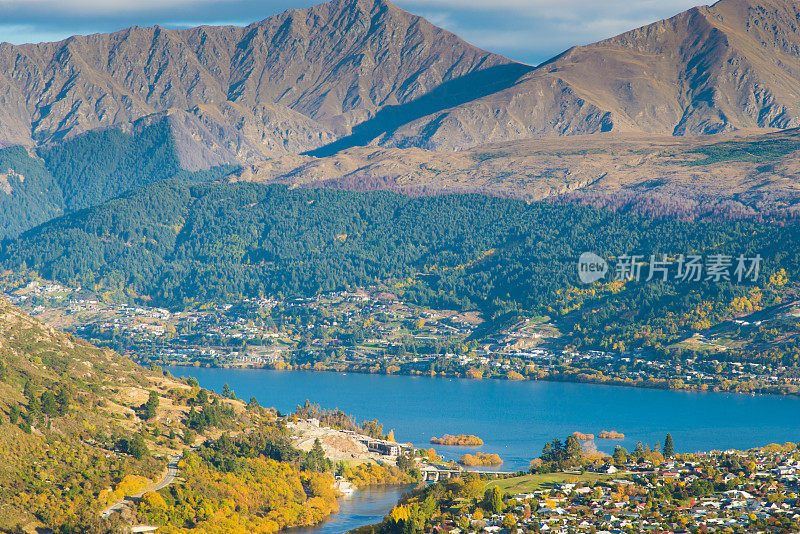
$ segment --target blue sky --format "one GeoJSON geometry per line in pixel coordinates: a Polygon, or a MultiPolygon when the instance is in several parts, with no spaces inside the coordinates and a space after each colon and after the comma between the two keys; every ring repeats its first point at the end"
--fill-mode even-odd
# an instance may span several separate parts
{"type": "MultiPolygon", "coordinates": [[[[409,11],[424,16],[436,24],[456,33],[473,44],[522,62],[537,64],[576,44],[587,44],[672,15],[698,4],[701,0],[395,0],[396,4],[409,11]]],[[[74,34],[115,31],[132,25],[149,26],[157,24],[171,28],[187,27],[202,24],[224,24],[245,25],[291,8],[302,8],[321,2],[310,0],[149,0],[124,1],[113,0],[0,0],[0,41],[18,43],[60,40],[74,34]]]]}

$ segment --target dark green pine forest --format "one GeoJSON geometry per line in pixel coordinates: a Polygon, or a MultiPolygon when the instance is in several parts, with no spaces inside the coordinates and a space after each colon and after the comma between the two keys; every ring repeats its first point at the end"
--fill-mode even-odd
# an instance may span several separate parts
{"type": "MultiPolygon", "coordinates": [[[[63,214],[95,206],[135,188],[176,176],[198,179],[207,178],[207,173],[192,174],[182,170],[173,147],[172,135],[167,123],[158,123],[141,128],[132,134],[116,129],[110,129],[87,133],[60,144],[34,150],[19,146],[10,147],[0,150],[0,238],[15,237],[23,232],[63,214]]],[[[222,167],[211,174],[230,172],[231,168],[222,167]]]]}

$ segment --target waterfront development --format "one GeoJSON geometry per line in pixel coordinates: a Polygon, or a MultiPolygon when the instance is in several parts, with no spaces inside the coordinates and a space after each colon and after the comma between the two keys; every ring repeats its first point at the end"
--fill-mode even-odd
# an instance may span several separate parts
{"type": "Polygon", "coordinates": [[[792,339],[800,308],[796,300],[722,322],[714,328],[698,331],[673,344],[682,357],[639,347],[633,350],[595,350],[570,347],[565,333],[568,326],[551,318],[515,316],[489,325],[477,311],[463,313],[408,304],[386,290],[358,288],[295,299],[259,298],[226,303],[208,303],[178,312],[142,304],[128,305],[126,296],[67,286],[26,273],[0,273],[0,291],[29,314],[83,338],[129,355],[143,365],[288,369],[484,379],[582,382],[677,390],[799,395],[800,372],[790,359],[777,360],[735,351],[744,337],[792,339]]]}

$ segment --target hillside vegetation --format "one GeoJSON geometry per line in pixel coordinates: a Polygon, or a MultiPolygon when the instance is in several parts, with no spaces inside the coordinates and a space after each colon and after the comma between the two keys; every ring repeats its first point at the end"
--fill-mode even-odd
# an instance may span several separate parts
{"type": "Polygon", "coordinates": [[[192,173],[183,170],[178,159],[172,133],[166,122],[156,122],[149,125],[143,125],[130,132],[114,129],[94,131],[67,141],[34,150],[16,146],[0,149],[0,238],[15,237],[27,230],[64,214],[95,206],[131,190],[166,178],[177,177],[194,180],[204,180],[217,178],[233,171],[235,167],[222,166],[208,171],[192,173]]]}
{"type": "Polygon", "coordinates": [[[0,238],[16,236],[29,229],[58,216],[63,212],[64,206],[63,192],[42,160],[34,157],[23,147],[16,146],[0,150],[0,238]]]}
{"type": "Polygon", "coordinates": [[[44,326],[0,299],[0,455],[4,460],[0,467],[0,527],[10,528],[17,524],[41,524],[52,527],[79,523],[96,526],[99,509],[113,497],[111,490],[116,487],[135,489],[158,477],[166,464],[165,458],[175,446],[164,439],[145,434],[134,409],[147,400],[148,390],[167,392],[168,387],[189,388],[158,373],[149,372],[110,351],[93,347],[86,342],[44,326]]]}
{"type": "MultiPolygon", "coordinates": [[[[338,509],[331,473],[333,466],[318,446],[305,453],[293,447],[286,427],[276,419],[275,411],[262,408],[253,399],[246,405],[229,394],[227,399],[197,387],[197,381],[176,379],[156,368],[145,370],[124,357],[45,326],[0,299],[0,458],[0,531],[44,529],[67,533],[118,533],[126,525],[141,522],[158,525],[166,532],[274,532],[290,526],[315,524],[338,509]],[[164,476],[167,462],[181,452],[180,479],[157,492],[147,491],[164,476]],[[144,492],[142,499],[103,520],[99,512],[127,497],[144,492]]],[[[407,479],[409,475],[374,466],[367,471],[407,479]]],[[[355,483],[363,478],[362,468],[350,473],[355,483]]]]}
{"type": "Polygon", "coordinates": [[[695,331],[796,298],[796,282],[786,275],[797,271],[798,227],[742,221],[685,222],[596,209],[573,204],[557,205],[466,195],[414,198],[391,193],[354,193],[324,189],[291,189],[253,184],[190,184],[172,181],[155,184],[93,209],[59,219],[2,246],[3,265],[9,269],[36,268],[42,276],[75,286],[98,287],[175,309],[263,296],[298,297],[355,286],[384,285],[404,299],[420,305],[482,312],[489,322],[476,336],[491,334],[491,326],[517,321],[520,315],[549,315],[565,323],[573,345],[622,350],[643,346],[660,349],[695,331]],[[689,254],[763,257],[760,274],[756,282],[701,279],[697,281],[610,281],[585,287],[577,282],[577,257],[589,250],[613,261],[626,254],[640,255],[646,263],[652,254],[689,254]]]}

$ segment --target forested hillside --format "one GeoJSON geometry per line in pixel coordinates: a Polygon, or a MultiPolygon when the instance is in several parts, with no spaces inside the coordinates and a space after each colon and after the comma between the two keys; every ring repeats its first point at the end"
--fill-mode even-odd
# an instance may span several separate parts
{"type": "Polygon", "coordinates": [[[54,178],[63,196],[64,211],[73,211],[97,205],[135,187],[173,176],[181,170],[180,164],[174,152],[170,130],[165,123],[157,123],[134,134],[125,133],[120,130],[114,129],[91,132],[68,141],[62,144],[39,150],[39,154],[54,178]]]}
{"type": "Polygon", "coordinates": [[[9,269],[34,268],[44,277],[86,287],[121,289],[146,301],[177,308],[263,296],[289,297],[306,296],[351,286],[382,284],[408,301],[427,306],[480,311],[489,319],[515,313],[544,314],[575,322],[575,342],[606,348],[666,343],[682,333],[793,297],[793,283],[784,273],[797,272],[799,258],[790,252],[798,245],[797,227],[745,222],[685,222],[570,205],[554,205],[469,195],[411,198],[388,192],[366,193],[247,184],[194,184],[169,180],[152,185],[87,211],[55,220],[3,245],[2,264],[9,269]],[[651,253],[763,257],[760,278],[755,282],[728,280],[611,282],[585,287],[577,283],[577,257],[588,250],[610,259],[633,253],[649,259],[651,253]]]}
{"type": "Polygon", "coordinates": [[[64,201],[61,189],[42,160],[34,157],[23,147],[16,146],[0,150],[0,237],[14,236],[56,217],[63,212],[64,201]]]}
{"type": "Polygon", "coordinates": [[[111,488],[121,486],[121,491],[130,491],[162,471],[168,442],[139,433],[134,418],[124,416],[135,413],[120,400],[119,392],[134,393],[148,388],[170,383],[159,373],[148,372],[109,350],[96,348],[81,340],[42,325],[0,299],[0,454],[4,460],[0,468],[0,530],[33,522],[52,527],[80,523],[89,525],[98,523],[98,508],[115,496],[111,488]]]}
{"type": "Polygon", "coordinates": [[[217,177],[232,171],[234,167],[224,166],[193,174],[183,171],[176,155],[173,137],[168,125],[163,121],[128,132],[115,129],[90,132],[62,143],[41,148],[36,151],[17,146],[0,150],[0,237],[15,237],[25,231],[60,215],[100,204],[130,190],[157,181],[176,176],[198,179],[217,177]]]}
{"type": "Polygon", "coordinates": [[[291,526],[315,524],[338,509],[330,463],[318,447],[304,453],[293,446],[286,426],[253,399],[246,405],[229,392],[226,398],[198,387],[196,379],[179,380],[155,367],[148,370],[107,349],[101,349],[42,324],[0,299],[0,458],[0,532],[46,532],[105,534],[125,532],[124,525],[146,522],[160,526],[165,532],[274,532],[291,526]],[[147,490],[164,477],[167,462],[180,453],[184,456],[178,467],[183,477],[159,492],[147,490]],[[144,493],[140,500],[106,519],[100,512],[126,497],[144,493]]]}

